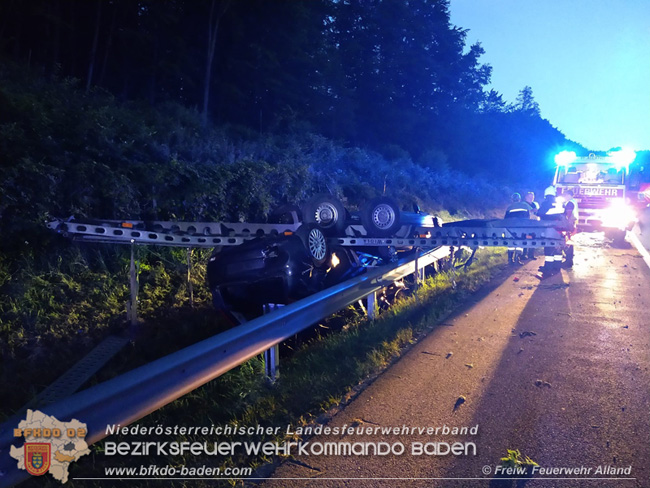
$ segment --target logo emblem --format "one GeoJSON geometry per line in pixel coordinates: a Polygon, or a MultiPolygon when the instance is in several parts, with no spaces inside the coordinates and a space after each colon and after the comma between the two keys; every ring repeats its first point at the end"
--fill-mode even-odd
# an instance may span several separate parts
{"type": "Polygon", "coordinates": [[[32,475],[37,476],[45,474],[50,469],[51,451],[51,443],[24,443],[25,455],[25,469],[32,475]]]}

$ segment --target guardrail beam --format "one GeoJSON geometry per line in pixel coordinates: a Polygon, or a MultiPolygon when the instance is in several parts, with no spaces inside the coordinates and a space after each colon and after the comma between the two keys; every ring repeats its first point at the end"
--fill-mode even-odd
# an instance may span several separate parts
{"type": "MultiPolygon", "coordinates": [[[[276,345],[320,320],[415,271],[415,264],[413,259],[389,266],[373,269],[364,274],[299,301],[176,352],[42,408],[43,412],[64,422],[74,418],[87,425],[88,431],[86,442],[90,445],[106,437],[106,426],[116,424],[126,426],[220,376],[255,356],[276,345]]],[[[13,458],[2,455],[0,459],[0,486],[11,486],[30,476],[25,471],[18,469],[13,458]]],[[[12,421],[0,425],[0,453],[8,453],[12,444],[19,441],[13,437],[13,429],[18,426],[12,421]]],[[[427,252],[418,257],[419,266],[427,266],[448,253],[447,247],[427,252]]],[[[25,413],[18,413],[20,419],[25,413]]]]}

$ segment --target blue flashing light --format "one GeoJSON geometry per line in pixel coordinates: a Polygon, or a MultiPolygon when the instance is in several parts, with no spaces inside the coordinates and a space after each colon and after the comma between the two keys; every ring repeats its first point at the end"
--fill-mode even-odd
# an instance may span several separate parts
{"type": "Polygon", "coordinates": [[[629,148],[622,148],[621,150],[609,153],[609,155],[618,169],[625,167],[627,168],[636,158],[636,152],[629,148]]]}
{"type": "Polygon", "coordinates": [[[559,166],[565,166],[575,161],[576,159],[576,153],[572,151],[567,151],[565,150],[555,155],[554,159],[556,164],[559,166]]]}

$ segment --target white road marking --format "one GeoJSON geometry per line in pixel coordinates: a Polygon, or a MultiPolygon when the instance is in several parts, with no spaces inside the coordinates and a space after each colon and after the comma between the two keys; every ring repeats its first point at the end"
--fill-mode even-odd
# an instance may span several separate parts
{"type": "Polygon", "coordinates": [[[650,253],[645,248],[640,241],[638,237],[635,233],[630,231],[628,234],[628,238],[643,258],[647,266],[650,268],[650,253]]]}

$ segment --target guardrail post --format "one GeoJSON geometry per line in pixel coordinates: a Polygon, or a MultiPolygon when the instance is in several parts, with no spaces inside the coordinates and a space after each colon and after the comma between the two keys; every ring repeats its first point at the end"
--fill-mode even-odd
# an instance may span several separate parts
{"type": "Polygon", "coordinates": [[[373,292],[366,297],[366,301],[367,307],[366,305],[367,315],[368,319],[375,320],[377,315],[377,292],[373,292]]]}
{"type": "MultiPolygon", "coordinates": [[[[265,377],[272,383],[274,383],[279,375],[279,344],[277,344],[263,352],[264,361],[265,377]]],[[[278,305],[264,304],[263,309],[264,314],[267,314],[278,308],[278,305]]]]}
{"type": "Polygon", "coordinates": [[[127,305],[127,316],[129,319],[131,326],[136,326],[138,322],[137,313],[137,304],[138,284],[136,268],[134,255],[135,249],[135,242],[133,239],[131,242],[130,269],[130,299],[127,305]]]}
{"type": "MultiPolygon", "coordinates": [[[[457,284],[455,280],[456,274],[456,269],[455,265],[456,261],[456,252],[454,246],[450,246],[450,264],[449,271],[452,284],[452,288],[455,290],[457,286],[457,284]]],[[[461,250],[460,246],[458,249],[461,250]]]]}
{"type": "Polygon", "coordinates": [[[274,383],[279,375],[278,367],[279,357],[279,345],[276,345],[272,347],[264,352],[265,376],[269,379],[271,383],[274,383]]]}
{"type": "Polygon", "coordinates": [[[419,287],[420,275],[419,266],[419,262],[418,260],[420,252],[420,248],[416,246],[415,251],[415,259],[414,263],[415,269],[415,284],[414,289],[416,293],[416,299],[417,297],[417,292],[419,287]]]}
{"type": "Polygon", "coordinates": [[[190,307],[193,308],[193,287],[191,279],[191,269],[192,267],[191,262],[192,248],[188,246],[187,251],[187,282],[188,286],[189,298],[190,307]]]}

